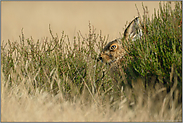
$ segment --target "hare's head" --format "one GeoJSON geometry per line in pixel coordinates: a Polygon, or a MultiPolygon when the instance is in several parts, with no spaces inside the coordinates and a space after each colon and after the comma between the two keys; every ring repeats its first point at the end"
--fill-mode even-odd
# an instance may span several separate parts
{"type": "Polygon", "coordinates": [[[122,58],[126,53],[125,49],[122,47],[121,40],[119,37],[118,39],[116,39],[112,41],[107,44],[99,55],[99,59],[104,63],[110,64],[122,58]]]}
{"type": "Polygon", "coordinates": [[[107,44],[99,55],[99,58],[103,63],[110,64],[117,61],[121,60],[127,52],[127,50],[122,44],[122,40],[126,40],[126,41],[130,40],[135,41],[136,39],[141,37],[142,35],[142,31],[141,29],[139,17],[137,17],[133,20],[132,20],[125,30],[124,32],[124,36],[123,38],[119,38],[112,41],[107,44]]]}

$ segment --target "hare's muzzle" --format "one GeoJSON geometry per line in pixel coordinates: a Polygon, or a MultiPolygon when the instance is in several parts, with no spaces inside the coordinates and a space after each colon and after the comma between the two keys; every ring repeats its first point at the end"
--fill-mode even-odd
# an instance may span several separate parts
{"type": "Polygon", "coordinates": [[[103,63],[105,61],[103,57],[103,53],[100,53],[98,59],[97,57],[97,61],[101,61],[103,63]]]}
{"type": "Polygon", "coordinates": [[[111,62],[112,56],[105,53],[101,53],[99,56],[97,61],[101,61],[102,63],[106,63],[107,64],[111,62]]]}
{"type": "Polygon", "coordinates": [[[98,59],[102,61],[102,57],[98,57],[100,58],[98,59]]]}
{"type": "Polygon", "coordinates": [[[100,55],[97,59],[97,63],[99,61],[103,62],[102,59],[102,57],[100,55]]]}

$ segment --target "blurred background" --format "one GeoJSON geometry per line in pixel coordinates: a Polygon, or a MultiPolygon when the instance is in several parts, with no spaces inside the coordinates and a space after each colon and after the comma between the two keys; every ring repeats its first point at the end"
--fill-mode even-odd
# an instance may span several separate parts
{"type": "Polygon", "coordinates": [[[142,4],[148,7],[149,13],[149,18],[154,13],[154,9],[158,10],[159,6],[159,1],[115,1],[57,1],[51,2],[53,1],[18,1],[20,2],[14,1],[1,1],[1,40],[6,42],[9,38],[11,42],[12,41],[19,41],[19,35],[21,34],[21,30],[23,27],[25,38],[29,38],[32,36],[34,40],[41,39],[46,37],[50,38],[49,28],[49,24],[51,24],[51,28],[55,36],[56,32],[60,37],[63,30],[72,40],[73,36],[77,36],[77,32],[80,30],[83,35],[88,34],[88,29],[89,21],[96,29],[96,33],[99,33],[102,29],[102,35],[104,36],[109,34],[109,40],[112,40],[120,36],[119,32],[123,33],[124,29],[126,23],[131,21],[135,17],[139,15],[135,6],[135,4],[140,12],[141,16],[143,15],[143,9],[142,4]]]}

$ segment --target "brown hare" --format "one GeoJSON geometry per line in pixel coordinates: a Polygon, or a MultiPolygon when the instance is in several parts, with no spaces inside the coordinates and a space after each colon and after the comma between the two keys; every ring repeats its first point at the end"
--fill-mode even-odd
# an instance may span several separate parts
{"type": "Polygon", "coordinates": [[[122,80],[123,81],[125,82],[124,72],[122,70],[119,65],[120,65],[121,61],[124,60],[124,57],[127,53],[127,49],[122,43],[122,41],[130,41],[128,40],[134,41],[138,39],[139,38],[141,38],[142,34],[142,27],[140,22],[140,18],[138,17],[137,17],[131,21],[127,27],[124,32],[124,36],[123,38],[119,38],[114,40],[110,42],[104,47],[102,51],[99,55],[99,60],[103,61],[102,62],[107,64],[110,68],[110,71],[111,77],[115,80],[113,81],[118,82],[113,85],[118,85],[118,87],[122,80]],[[120,78],[120,79],[119,81],[117,78],[120,78]],[[121,79],[120,77],[122,77],[121,79]]]}

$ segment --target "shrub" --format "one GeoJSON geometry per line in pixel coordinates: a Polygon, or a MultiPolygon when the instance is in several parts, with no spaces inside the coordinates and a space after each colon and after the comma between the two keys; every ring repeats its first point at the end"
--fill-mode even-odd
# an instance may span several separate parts
{"type": "Polygon", "coordinates": [[[133,61],[131,60],[128,61],[130,67],[131,66],[138,74],[138,75],[142,76],[145,78],[146,82],[145,86],[147,86],[152,83],[151,82],[152,77],[155,77],[157,79],[156,82],[162,83],[168,88],[172,87],[173,84],[175,80],[174,81],[173,76],[171,73],[173,68],[178,80],[178,86],[181,91],[182,87],[182,3],[180,2],[176,2],[175,5],[175,9],[172,9],[169,3],[163,4],[163,7],[160,2],[160,10],[156,11],[152,17],[152,21],[146,16],[143,17],[144,23],[144,36],[140,40],[133,43],[129,49],[130,53],[129,52],[129,56],[133,57],[133,61]]]}

